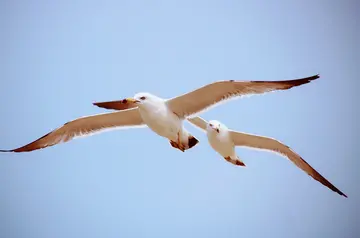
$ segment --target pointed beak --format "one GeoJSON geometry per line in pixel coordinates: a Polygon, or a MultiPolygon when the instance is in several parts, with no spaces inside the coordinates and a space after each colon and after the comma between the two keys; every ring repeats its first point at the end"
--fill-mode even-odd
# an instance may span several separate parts
{"type": "Polygon", "coordinates": [[[133,98],[125,98],[127,99],[123,99],[122,102],[123,103],[125,104],[132,103],[136,104],[140,102],[140,101],[133,98]]]}

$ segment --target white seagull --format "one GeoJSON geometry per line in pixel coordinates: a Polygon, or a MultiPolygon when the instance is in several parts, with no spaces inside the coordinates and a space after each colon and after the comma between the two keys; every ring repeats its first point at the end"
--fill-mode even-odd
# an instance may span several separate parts
{"type": "Polygon", "coordinates": [[[318,74],[310,77],[298,79],[281,81],[236,81],[232,80],[215,82],[202,87],[180,96],[169,99],[163,99],[149,93],[138,93],[133,98],[129,98],[118,101],[104,102],[95,103],[93,104],[104,108],[122,110],[117,112],[102,114],[79,118],[69,122],[38,139],[22,147],[10,150],[0,150],[2,152],[27,152],[51,146],[59,143],[68,141],[76,137],[88,135],[108,129],[142,126],[147,126],[157,134],[168,139],[173,147],[183,151],[193,147],[198,143],[198,140],[187,131],[183,125],[183,120],[192,115],[200,112],[226,99],[251,94],[260,94],[277,90],[284,90],[307,83],[318,78],[318,74]]]}
{"type": "Polygon", "coordinates": [[[223,124],[215,119],[208,122],[200,117],[195,117],[193,118],[188,118],[188,121],[205,131],[208,138],[209,143],[213,149],[223,157],[227,161],[235,165],[241,166],[245,166],[244,162],[240,159],[235,150],[235,146],[241,146],[270,151],[278,153],[289,158],[297,167],[301,169],[313,178],[337,193],[345,197],[348,197],[343,193],[320,174],[313,168],[300,156],[292,150],[286,145],[272,138],[249,134],[232,130],[231,130],[223,124]]]}

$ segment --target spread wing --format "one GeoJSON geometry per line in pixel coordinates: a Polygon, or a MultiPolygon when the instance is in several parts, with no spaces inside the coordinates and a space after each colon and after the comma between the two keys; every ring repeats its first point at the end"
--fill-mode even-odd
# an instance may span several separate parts
{"type": "Polygon", "coordinates": [[[186,119],[194,125],[201,129],[206,131],[206,129],[208,122],[200,117],[198,116],[190,118],[188,118],[186,119]]]}
{"type": "Polygon", "coordinates": [[[298,154],[293,151],[287,146],[280,142],[276,140],[271,138],[254,135],[233,131],[230,131],[231,136],[233,139],[235,145],[240,146],[244,146],[253,148],[262,149],[278,153],[289,158],[296,166],[304,171],[313,178],[329,188],[335,192],[345,197],[348,197],[332,184],[313,168],[303,159],[298,154]]]}
{"type": "Polygon", "coordinates": [[[101,114],[85,117],[79,118],[75,120],[69,122],[38,139],[26,145],[16,149],[10,150],[0,150],[0,152],[27,152],[43,148],[64,142],[66,142],[74,138],[82,136],[86,136],[109,129],[121,128],[128,127],[143,126],[144,124],[140,115],[137,108],[118,112],[101,114]]]}
{"type": "Polygon", "coordinates": [[[136,107],[138,106],[135,104],[124,103],[124,101],[122,100],[117,100],[113,101],[101,102],[96,102],[92,104],[101,108],[117,110],[124,110],[136,107]]]}
{"type": "Polygon", "coordinates": [[[297,86],[308,83],[320,77],[318,74],[310,77],[292,80],[276,81],[236,81],[232,80],[226,81],[220,81],[212,83],[180,96],[168,100],[167,103],[170,109],[180,117],[185,117],[202,111],[224,100],[245,95],[254,94],[260,94],[277,90],[285,90],[297,86]]]}

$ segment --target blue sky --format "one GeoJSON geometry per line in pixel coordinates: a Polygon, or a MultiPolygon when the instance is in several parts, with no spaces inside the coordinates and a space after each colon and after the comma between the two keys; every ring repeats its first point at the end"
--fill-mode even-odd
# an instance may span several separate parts
{"type": "Polygon", "coordinates": [[[1,106],[0,140],[2,149],[14,148],[29,142],[72,119],[106,111],[92,106],[92,102],[124,98],[141,91],[147,91],[162,97],[172,97],[217,80],[229,79],[250,80],[278,80],[304,77],[319,73],[322,77],[313,83],[289,90],[228,102],[201,115],[206,119],[218,119],[233,129],[277,138],[290,146],[336,186],[350,197],[345,199],[313,180],[287,160],[274,154],[238,148],[238,153],[248,167],[242,169],[226,162],[210,148],[204,133],[186,124],[201,141],[199,145],[184,153],[172,148],[167,141],[146,128],[105,133],[30,153],[14,154],[0,154],[0,236],[10,238],[141,237],[309,237],[355,237],[360,234],[360,228],[355,223],[360,219],[358,175],[360,149],[356,135],[360,132],[355,123],[359,121],[359,107],[355,107],[358,94],[355,90],[359,86],[359,32],[356,25],[358,4],[354,1],[209,1],[15,1],[0,1],[0,94],[1,106]]]}

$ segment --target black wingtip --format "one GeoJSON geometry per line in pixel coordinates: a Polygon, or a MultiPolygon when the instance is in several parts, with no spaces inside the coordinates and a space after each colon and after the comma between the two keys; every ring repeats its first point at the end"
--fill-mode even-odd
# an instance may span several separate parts
{"type": "Polygon", "coordinates": [[[316,75],[309,77],[309,81],[310,81],[320,78],[320,74],[316,74],[316,75]]]}
{"type": "Polygon", "coordinates": [[[0,152],[14,152],[14,150],[0,150],[0,152]]]}
{"type": "MultiPolygon", "coordinates": [[[[298,86],[305,84],[307,84],[321,77],[319,76],[321,75],[317,74],[312,76],[304,78],[299,78],[294,80],[284,81],[282,82],[289,82],[291,85],[291,87],[298,86]]],[[[279,82],[281,82],[280,80],[279,82]]]]}
{"type": "Polygon", "coordinates": [[[344,198],[348,198],[348,196],[340,191],[337,191],[340,195],[346,197],[344,198]]]}
{"type": "Polygon", "coordinates": [[[321,77],[319,76],[321,75],[318,74],[308,77],[300,79],[297,79],[303,81],[303,83],[310,83],[310,82],[315,80],[321,77]]]}
{"type": "MultiPolygon", "coordinates": [[[[92,104],[93,104],[93,106],[99,107],[99,108],[104,108],[104,107],[101,106],[101,103],[98,102],[93,102],[92,104]]],[[[105,108],[106,108],[106,107],[105,108]]]]}

